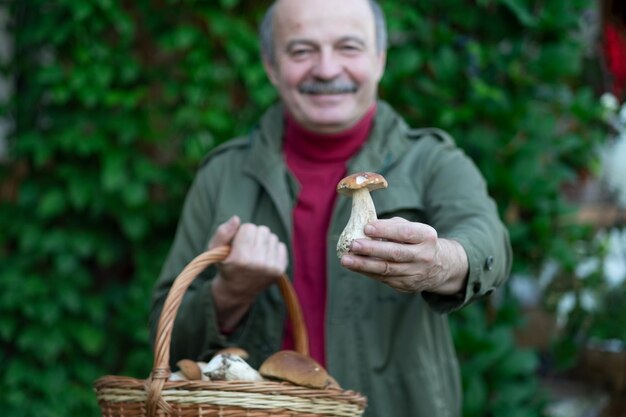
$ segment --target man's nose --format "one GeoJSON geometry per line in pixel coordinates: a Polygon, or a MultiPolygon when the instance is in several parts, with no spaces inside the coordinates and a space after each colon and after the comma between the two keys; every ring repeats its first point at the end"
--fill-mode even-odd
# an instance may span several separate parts
{"type": "Polygon", "coordinates": [[[341,63],[337,56],[333,52],[332,50],[322,50],[319,54],[312,71],[312,75],[320,79],[332,79],[336,77],[341,73],[342,67],[341,63]]]}

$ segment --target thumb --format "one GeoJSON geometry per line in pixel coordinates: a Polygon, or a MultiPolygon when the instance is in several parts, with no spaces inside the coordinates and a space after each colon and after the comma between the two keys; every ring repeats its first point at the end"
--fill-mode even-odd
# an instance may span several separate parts
{"type": "Polygon", "coordinates": [[[241,223],[240,219],[236,214],[228,220],[220,225],[210,240],[208,245],[208,249],[212,249],[216,247],[226,245],[230,243],[236,234],[238,230],[241,223]]]}

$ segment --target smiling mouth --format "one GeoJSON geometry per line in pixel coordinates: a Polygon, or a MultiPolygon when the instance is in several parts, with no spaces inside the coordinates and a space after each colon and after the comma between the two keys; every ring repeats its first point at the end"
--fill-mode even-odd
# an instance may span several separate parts
{"type": "Polygon", "coordinates": [[[328,82],[318,81],[304,82],[298,87],[298,91],[303,94],[318,95],[326,95],[339,94],[354,93],[358,90],[358,86],[353,83],[332,81],[328,82]]]}

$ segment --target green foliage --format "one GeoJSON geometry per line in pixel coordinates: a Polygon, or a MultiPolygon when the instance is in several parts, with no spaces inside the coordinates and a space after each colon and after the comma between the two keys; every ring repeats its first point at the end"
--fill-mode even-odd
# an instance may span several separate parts
{"type": "Polygon", "coordinates": [[[561,196],[562,186],[591,164],[595,147],[605,134],[600,125],[600,109],[597,99],[581,77],[583,48],[574,33],[583,10],[592,4],[587,0],[571,1],[491,1],[485,0],[473,5],[459,1],[437,2],[401,2],[385,3],[390,20],[392,47],[389,52],[388,67],[382,85],[382,94],[415,124],[427,124],[441,127],[453,133],[457,141],[476,161],[486,177],[491,190],[508,222],[515,248],[517,269],[533,268],[548,255],[564,261],[571,261],[570,243],[585,234],[579,228],[562,224],[560,219],[569,211],[561,196]]]}
{"type": "MultiPolygon", "coordinates": [[[[147,329],[150,291],[173,235],[185,191],[203,154],[228,138],[248,131],[264,108],[277,98],[259,63],[256,28],[268,1],[114,0],[31,0],[10,3],[10,32],[15,34],[15,56],[1,71],[14,76],[17,93],[7,107],[16,126],[10,138],[9,161],[0,166],[0,361],[2,365],[0,407],[6,416],[98,415],[91,383],[104,374],[146,377],[152,365],[147,329]]],[[[559,221],[568,209],[561,197],[561,186],[587,166],[602,132],[595,127],[596,99],[581,80],[582,46],[573,34],[582,11],[592,0],[494,0],[425,2],[390,0],[381,2],[388,15],[391,45],[380,93],[416,126],[435,125],[451,131],[461,146],[477,161],[510,227],[518,270],[533,269],[547,254],[570,266],[575,259],[569,245],[585,232],[559,221]]],[[[516,350],[512,336],[515,312],[501,311],[493,324],[486,321],[481,303],[454,316],[454,336],[464,366],[465,414],[471,416],[537,415],[535,357],[529,352],[516,350]]]]}
{"type": "Polygon", "coordinates": [[[538,358],[534,351],[516,347],[513,329],[520,324],[517,311],[514,303],[508,303],[499,312],[495,319],[489,317],[484,306],[476,305],[466,308],[457,314],[452,322],[452,330],[463,368],[463,379],[464,393],[463,416],[468,417],[481,417],[487,415],[497,417],[520,416],[538,416],[547,399],[542,395],[535,377],[538,366],[538,358]]]}
{"type": "Polygon", "coordinates": [[[556,339],[553,347],[557,361],[555,365],[559,369],[569,369],[580,359],[581,347],[586,348],[593,345],[612,344],[617,346],[626,344],[626,282],[617,280],[620,260],[624,249],[620,241],[624,233],[620,228],[598,231],[591,241],[586,242],[578,248],[579,265],[574,273],[556,271],[547,291],[549,295],[544,301],[548,309],[556,312],[557,319],[560,324],[560,337],[556,339]]]}
{"type": "Polygon", "coordinates": [[[182,2],[50,1],[14,2],[10,32],[16,33],[15,58],[4,71],[14,74],[19,91],[11,104],[16,128],[10,140],[10,163],[2,167],[3,198],[0,204],[0,286],[0,337],[4,367],[0,383],[5,393],[0,400],[3,415],[23,416],[97,415],[97,407],[91,386],[96,377],[111,373],[145,378],[152,367],[147,324],[150,292],[170,243],[183,199],[197,164],[209,149],[237,132],[246,131],[259,111],[276,97],[266,82],[256,53],[255,14],[233,10],[237,2],[204,5],[182,2]],[[246,91],[256,92],[251,100],[246,91]]]}

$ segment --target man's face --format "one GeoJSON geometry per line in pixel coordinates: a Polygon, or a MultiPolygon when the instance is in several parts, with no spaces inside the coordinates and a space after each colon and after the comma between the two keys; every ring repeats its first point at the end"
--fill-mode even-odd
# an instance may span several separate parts
{"type": "Polygon", "coordinates": [[[345,130],[360,120],[375,101],[378,83],[383,73],[385,54],[376,52],[375,21],[367,0],[280,0],[277,5],[274,21],[274,35],[275,63],[263,62],[269,78],[276,87],[290,114],[304,127],[314,132],[329,133],[345,130]]]}

